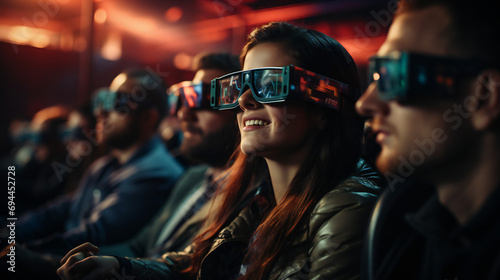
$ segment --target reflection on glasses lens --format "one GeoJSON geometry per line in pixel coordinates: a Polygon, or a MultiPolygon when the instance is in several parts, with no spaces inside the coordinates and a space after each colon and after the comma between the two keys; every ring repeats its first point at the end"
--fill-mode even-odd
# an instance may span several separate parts
{"type": "Polygon", "coordinates": [[[281,94],[282,80],[283,78],[281,74],[283,70],[279,69],[277,70],[269,70],[255,71],[254,76],[254,86],[256,91],[256,95],[261,98],[268,98],[278,96],[281,94]]]}
{"type": "Polygon", "coordinates": [[[241,87],[241,75],[234,75],[221,80],[220,81],[219,83],[221,95],[220,96],[220,103],[218,103],[222,105],[225,104],[230,104],[235,103],[238,97],[241,87]]]}

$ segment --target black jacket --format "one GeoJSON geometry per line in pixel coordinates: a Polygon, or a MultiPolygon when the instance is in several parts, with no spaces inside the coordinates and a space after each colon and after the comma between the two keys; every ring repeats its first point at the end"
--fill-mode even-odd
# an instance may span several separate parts
{"type": "MultiPolygon", "coordinates": [[[[366,164],[360,164],[356,173],[336,186],[321,199],[310,215],[309,221],[298,232],[293,240],[285,246],[285,250],[272,271],[269,279],[358,279],[361,260],[362,245],[372,208],[380,192],[380,188],[373,183],[378,177],[377,173],[366,164]]],[[[211,249],[204,259],[199,272],[198,279],[208,280],[235,279],[241,271],[243,255],[260,220],[259,216],[250,203],[214,240],[211,249]]],[[[182,279],[176,272],[185,268],[186,253],[166,253],[162,261],[166,265],[162,267],[160,263],[141,260],[129,260],[128,268],[132,275],[136,276],[135,280],[146,279],[182,279]]]]}
{"type": "Polygon", "coordinates": [[[371,219],[364,250],[364,257],[362,271],[362,280],[390,280],[395,279],[456,280],[476,279],[487,280],[500,279],[500,212],[500,186],[474,217],[463,226],[459,226],[454,217],[439,202],[433,186],[419,182],[408,180],[402,184],[392,189],[387,189],[378,201],[371,219]]]}

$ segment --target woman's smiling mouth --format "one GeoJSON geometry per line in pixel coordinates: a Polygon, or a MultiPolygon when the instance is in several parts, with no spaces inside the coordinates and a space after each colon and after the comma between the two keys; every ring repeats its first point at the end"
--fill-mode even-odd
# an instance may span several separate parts
{"type": "Polygon", "coordinates": [[[252,126],[265,126],[269,124],[270,123],[264,120],[260,120],[254,119],[252,120],[248,120],[244,122],[245,126],[245,127],[252,126]]]}

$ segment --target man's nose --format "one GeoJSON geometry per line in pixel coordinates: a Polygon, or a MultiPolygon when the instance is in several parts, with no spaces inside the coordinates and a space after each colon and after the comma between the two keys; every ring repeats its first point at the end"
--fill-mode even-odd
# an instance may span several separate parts
{"type": "Polygon", "coordinates": [[[177,113],[177,116],[180,121],[191,121],[196,120],[196,114],[195,114],[193,109],[190,108],[185,106],[181,106],[177,113]]]}
{"type": "Polygon", "coordinates": [[[375,81],[368,86],[368,87],[361,97],[360,97],[356,103],[356,110],[359,115],[366,117],[371,117],[378,113],[387,111],[387,102],[381,100],[377,91],[377,87],[375,81]]]}
{"type": "Polygon", "coordinates": [[[94,113],[95,117],[99,119],[99,118],[103,119],[101,118],[107,118],[109,116],[109,112],[105,110],[101,109],[103,108],[99,108],[94,111],[94,113]]]}
{"type": "Polygon", "coordinates": [[[257,101],[254,98],[250,88],[248,86],[247,90],[244,91],[238,99],[239,106],[244,110],[249,109],[254,109],[258,108],[261,104],[257,101]]]}

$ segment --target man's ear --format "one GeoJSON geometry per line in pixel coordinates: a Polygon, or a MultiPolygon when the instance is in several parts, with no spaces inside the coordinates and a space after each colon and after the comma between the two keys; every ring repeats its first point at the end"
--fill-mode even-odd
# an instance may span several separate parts
{"type": "Polygon", "coordinates": [[[465,99],[471,98],[478,102],[477,110],[471,112],[471,122],[474,128],[478,130],[487,130],[495,123],[499,121],[500,115],[500,73],[498,70],[488,69],[480,73],[480,74],[474,81],[472,86],[473,93],[465,99]]]}
{"type": "Polygon", "coordinates": [[[145,110],[144,110],[141,115],[140,118],[141,124],[144,126],[150,127],[154,130],[156,130],[156,126],[159,121],[160,121],[159,118],[160,116],[158,110],[157,110],[154,108],[149,108],[145,110]]]}

